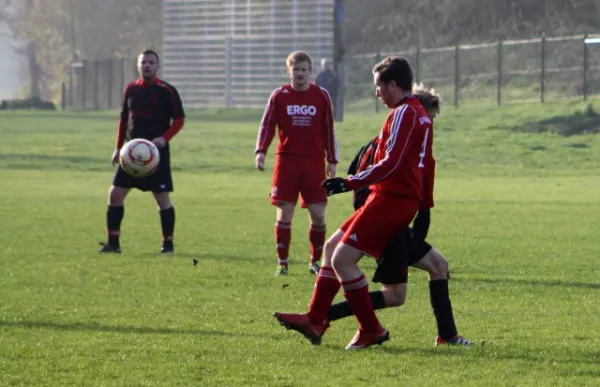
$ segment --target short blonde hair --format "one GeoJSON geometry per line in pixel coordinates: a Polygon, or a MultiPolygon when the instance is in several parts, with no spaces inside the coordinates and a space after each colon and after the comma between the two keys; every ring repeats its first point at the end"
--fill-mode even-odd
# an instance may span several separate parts
{"type": "Polygon", "coordinates": [[[413,86],[412,94],[419,100],[427,112],[429,114],[433,116],[439,114],[440,110],[441,101],[441,97],[437,94],[436,94],[434,89],[429,89],[422,84],[423,83],[418,83],[413,86]]]}
{"type": "Polygon", "coordinates": [[[313,62],[311,57],[307,52],[301,51],[294,51],[289,54],[286,60],[286,64],[288,68],[289,68],[300,62],[308,62],[309,66],[309,70],[313,70],[312,69],[313,62]]]}

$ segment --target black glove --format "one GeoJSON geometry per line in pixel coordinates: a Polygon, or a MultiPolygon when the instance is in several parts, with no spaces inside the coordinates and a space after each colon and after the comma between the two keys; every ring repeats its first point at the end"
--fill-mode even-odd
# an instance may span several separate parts
{"type": "Polygon", "coordinates": [[[359,189],[354,191],[353,205],[355,210],[357,210],[361,207],[363,206],[371,192],[370,188],[368,187],[363,187],[359,189]]]}
{"type": "Polygon", "coordinates": [[[337,177],[333,178],[327,179],[323,181],[322,185],[326,192],[327,196],[331,196],[337,194],[349,191],[347,180],[343,178],[337,177]]]}
{"type": "Polygon", "coordinates": [[[413,223],[413,228],[412,230],[414,238],[422,241],[426,241],[425,240],[427,236],[430,224],[430,209],[424,210],[419,210],[415,219],[413,223]]]}

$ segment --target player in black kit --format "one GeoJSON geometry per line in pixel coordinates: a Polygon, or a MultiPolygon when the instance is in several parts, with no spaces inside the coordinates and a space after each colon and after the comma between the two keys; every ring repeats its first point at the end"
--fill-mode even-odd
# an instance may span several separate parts
{"type": "Polygon", "coordinates": [[[181,99],[175,87],[157,77],[159,62],[159,55],[154,50],[145,50],[138,56],[138,69],[140,78],[128,84],[125,89],[115,149],[112,158],[112,164],[117,166],[113,181],[109,191],[109,201],[106,217],[108,240],[99,251],[103,253],[120,253],[120,227],[124,214],[124,201],[130,190],[135,188],[145,192],[151,191],[159,208],[163,240],[163,245],[160,253],[174,253],[173,237],[175,221],[175,211],[169,196],[173,189],[170,161],[169,141],[180,131],[184,123],[184,112],[181,99]],[[119,151],[125,142],[137,138],[142,138],[151,141],[160,149],[160,163],[155,173],[150,176],[142,178],[131,177],[118,165],[119,151]]]}

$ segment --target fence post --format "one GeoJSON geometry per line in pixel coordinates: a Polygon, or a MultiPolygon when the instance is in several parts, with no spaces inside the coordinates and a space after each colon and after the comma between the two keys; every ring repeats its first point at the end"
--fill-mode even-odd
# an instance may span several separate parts
{"type": "Polygon", "coordinates": [[[133,65],[132,67],[133,71],[131,80],[134,81],[141,75],[138,74],[138,70],[137,61],[136,59],[134,62],[133,60],[133,65]]]}
{"type": "Polygon", "coordinates": [[[122,99],[124,98],[125,82],[125,58],[121,58],[120,61],[120,90],[121,100],[121,105],[124,101],[122,99]]]}
{"type": "Polygon", "coordinates": [[[541,53],[540,84],[540,102],[543,103],[545,102],[545,61],[546,51],[545,53],[546,40],[545,36],[542,36],[541,41],[541,53]]]}
{"type": "Polygon", "coordinates": [[[74,81],[74,77],[73,72],[75,71],[73,67],[72,63],[71,63],[69,75],[69,95],[68,106],[73,109],[74,97],[73,95],[74,91],[73,83],[74,81]]]}
{"type": "Polygon", "coordinates": [[[99,74],[100,64],[99,60],[94,60],[93,70],[94,72],[93,78],[94,90],[94,110],[99,110],[99,74]]]}
{"type": "Polygon", "coordinates": [[[588,69],[588,47],[586,43],[586,41],[588,37],[587,33],[586,33],[583,40],[583,83],[582,87],[583,97],[584,101],[587,101],[588,95],[588,84],[587,86],[588,81],[587,77],[588,69]]]}
{"type": "Polygon", "coordinates": [[[111,58],[106,61],[106,65],[108,68],[108,78],[107,83],[108,81],[107,100],[107,109],[110,109],[109,110],[113,108],[112,104],[113,90],[113,59],[111,58]]]}
{"type": "Polygon", "coordinates": [[[232,55],[233,57],[232,48],[232,38],[227,36],[226,41],[226,68],[225,74],[226,78],[225,93],[225,100],[226,108],[228,109],[232,107],[232,73],[232,60],[233,62],[232,55]]]}
{"type": "Polygon", "coordinates": [[[61,110],[66,110],[67,102],[67,87],[65,82],[62,82],[61,87],[61,110]]]}
{"type": "Polygon", "coordinates": [[[87,110],[87,86],[86,88],[87,82],[87,67],[89,62],[84,60],[82,63],[83,65],[81,69],[81,93],[82,109],[83,111],[87,110]]]}
{"type": "MultiPolygon", "coordinates": [[[[379,108],[379,99],[377,95],[375,93],[374,98],[374,104],[375,112],[378,113],[379,113],[380,109],[379,108]]],[[[377,52],[376,55],[375,60],[375,64],[379,63],[381,60],[381,53],[377,52]]]]}
{"type": "Polygon", "coordinates": [[[455,76],[454,83],[455,88],[454,95],[454,106],[457,107],[458,105],[459,94],[460,80],[460,59],[459,61],[460,46],[456,44],[455,49],[455,76]]]}
{"type": "Polygon", "coordinates": [[[500,106],[502,99],[502,93],[503,75],[502,71],[503,57],[503,42],[499,40],[497,50],[497,73],[498,71],[497,78],[497,105],[500,106]]]}
{"type": "Polygon", "coordinates": [[[419,46],[416,51],[415,66],[415,75],[416,83],[420,83],[420,58],[421,50],[419,46]]]}

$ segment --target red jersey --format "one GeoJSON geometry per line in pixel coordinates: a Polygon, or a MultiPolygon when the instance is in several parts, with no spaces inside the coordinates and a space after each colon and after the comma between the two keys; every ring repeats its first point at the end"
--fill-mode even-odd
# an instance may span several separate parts
{"type": "Polygon", "coordinates": [[[430,141],[432,122],[417,98],[410,96],[403,99],[397,107],[392,110],[386,119],[378,137],[374,158],[374,164],[367,169],[348,178],[349,189],[354,190],[368,185],[375,194],[383,193],[399,196],[409,196],[421,202],[423,198],[423,171],[420,165],[424,163],[427,145],[430,141]]]}
{"type": "Polygon", "coordinates": [[[274,137],[276,127],[278,131],[279,139],[276,151],[277,155],[298,155],[322,160],[326,158],[328,162],[334,164],[338,163],[337,146],[334,129],[332,107],[330,97],[324,89],[314,84],[310,84],[307,91],[295,91],[289,83],[272,92],[267,104],[260,124],[255,153],[261,152],[266,153],[274,137]]]}

